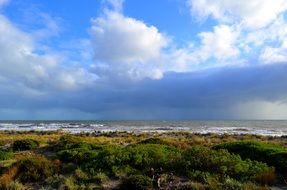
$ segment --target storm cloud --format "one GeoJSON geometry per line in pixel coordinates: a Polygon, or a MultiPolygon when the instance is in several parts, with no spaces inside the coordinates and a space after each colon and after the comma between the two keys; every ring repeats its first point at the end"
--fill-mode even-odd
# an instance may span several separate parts
{"type": "MultiPolygon", "coordinates": [[[[92,85],[88,88],[71,92],[59,91],[48,91],[46,95],[40,97],[28,98],[24,96],[11,96],[8,91],[7,94],[1,94],[1,105],[5,105],[9,108],[13,107],[20,110],[23,109],[34,110],[30,113],[37,112],[48,112],[49,109],[63,111],[71,110],[75,115],[72,114],[67,117],[79,118],[116,119],[216,119],[247,119],[256,118],[260,120],[264,104],[287,106],[287,74],[286,76],[287,65],[283,64],[274,64],[249,67],[238,67],[222,68],[186,73],[166,73],[161,80],[155,80],[147,79],[135,82],[127,81],[110,82],[92,85]],[[252,107],[259,110],[250,110],[248,103],[256,102],[257,108],[252,107]]],[[[286,113],[280,113],[269,113],[271,119],[275,117],[286,113]]]]}

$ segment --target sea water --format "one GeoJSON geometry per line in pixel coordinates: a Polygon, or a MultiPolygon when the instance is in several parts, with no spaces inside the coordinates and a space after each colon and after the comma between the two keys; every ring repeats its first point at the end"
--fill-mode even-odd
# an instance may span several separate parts
{"type": "Polygon", "coordinates": [[[188,132],[204,134],[210,133],[223,134],[255,134],[267,136],[283,136],[287,135],[287,121],[284,120],[280,121],[259,120],[253,121],[53,121],[0,121],[0,130],[35,131],[52,131],[61,130],[72,133],[110,132],[121,131],[140,133],[141,132],[188,132]]]}

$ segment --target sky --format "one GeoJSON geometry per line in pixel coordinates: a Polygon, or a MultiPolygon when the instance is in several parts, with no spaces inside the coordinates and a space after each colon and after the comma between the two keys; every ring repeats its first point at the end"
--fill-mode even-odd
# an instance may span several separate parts
{"type": "Polygon", "coordinates": [[[287,0],[281,0],[150,0],[24,0],[0,0],[0,119],[4,120],[17,119],[21,120],[58,119],[119,120],[230,120],[287,119],[287,0]]]}

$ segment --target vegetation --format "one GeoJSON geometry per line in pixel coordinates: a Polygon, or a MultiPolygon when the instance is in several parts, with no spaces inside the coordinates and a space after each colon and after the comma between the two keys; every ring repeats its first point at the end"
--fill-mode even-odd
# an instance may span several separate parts
{"type": "Polygon", "coordinates": [[[270,166],[275,166],[279,173],[280,172],[285,172],[285,171],[287,167],[287,148],[280,146],[268,143],[265,143],[253,141],[240,141],[238,142],[233,142],[225,143],[214,146],[214,149],[225,149],[232,153],[240,155],[242,158],[246,159],[250,159],[260,161],[266,163],[270,166]]]}
{"type": "Polygon", "coordinates": [[[4,150],[0,150],[0,162],[2,160],[6,160],[12,158],[13,157],[13,153],[9,151],[4,150]]]}
{"type": "Polygon", "coordinates": [[[35,140],[31,139],[25,139],[21,140],[17,140],[13,143],[12,148],[15,151],[20,151],[31,150],[35,149],[39,146],[39,142],[35,140]]]}
{"type": "Polygon", "coordinates": [[[267,189],[271,186],[281,187],[285,185],[286,178],[285,171],[287,161],[286,150],[287,139],[283,137],[266,137],[247,135],[218,135],[212,134],[202,135],[186,133],[168,133],[158,134],[154,133],[132,134],[127,133],[81,134],[74,135],[57,132],[41,133],[33,132],[27,133],[7,132],[0,134],[2,149],[0,149],[0,189],[136,189],[192,189],[203,190],[224,189],[228,190],[251,189],[267,189]]]}
{"type": "Polygon", "coordinates": [[[152,188],[152,181],[149,177],[142,175],[131,175],[131,176],[125,179],[123,179],[121,186],[120,184],[120,189],[124,189],[122,190],[129,189],[134,189],[143,190],[147,190],[152,188]]]}

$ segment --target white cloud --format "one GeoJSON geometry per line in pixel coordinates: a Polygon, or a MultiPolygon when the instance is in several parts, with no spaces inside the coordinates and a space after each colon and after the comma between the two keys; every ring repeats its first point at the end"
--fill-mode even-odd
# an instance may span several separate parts
{"type": "Polygon", "coordinates": [[[156,64],[156,60],[160,58],[162,53],[163,48],[167,47],[169,40],[165,35],[159,32],[157,28],[153,26],[149,26],[143,22],[123,15],[117,12],[111,11],[107,11],[101,16],[92,20],[91,35],[94,48],[94,54],[96,62],[101,63],[105,67],[113,71],[113,74],[121,75],[123,74],[133,78],[142,78],[146,77],[157,78],[162,74],[159,74],[159,69],[156,64]]]}
{"type": "Polygon", "coordinates": [[[236,48],[235,44],[238,36],[238,32],[234,29],[233,28],[226,25],[218,25],[220,26],[215,26],[213,32],[205,32],[199,33],[199,35],[201,39],[201,48],[199,48],[198,57],[199,55],[202,60],[205,60],[209,58],[209,57],[213,57],[219,60],[225,60],[236,56],[239,54],[239,50],[236,48]]]}
{"type": "Polygon", "coordinates": [[[286,37],[287,35],[287,24],[283,16],[280,16],[275,20],[267,27],[257,30],[248,32],[245,37],[244,42],[245,43],[257,46],[261,46],[266,43],[275,42],[280,44],[286,37]]]}
{"type": "Polygon", "coordinates": [[[144,23],[135,19],[124,16],[115,12],[109,12],[103,17],[97,18],[92,21],[92,25],[91,32],[94,44],[95,50],[95,55],[96,59],[100,61],[115,62],[144,62],[159,56],[162,48],[166,46],[168,41],[166,37],[159,32],[156,27],[152,26],[148,26],[144,23]]]}
{"type": "Polygon", "coordinates": [[[277,48],[271,47],[266,47],[261,53],[259,57],[259,60],[263,63],[267,64],[280,63],[286,63],[287,61],[287,47],[281,47],[277,48]]]}
{"type": "Polygon", "coordinates": [[[272,24],[271,24],[267,27],[254,31],[247,33],[246,36],[242,36],[241,39],[242,43],[243,43],[251,49],[257,49],[258,51],[258,59],[260,63],[268,64],[277,63],[286,63],[287,59],[287,24],[283,16],[277,18],[272,24]]]}
{"type": "Polygon", "coordinates": [[[205,19],[210,16],[219,21],[219,22],[230,23],[239,22],[248,28],[253,29],[265,27],[278,17],[279,15],[287,9],[287,0],[245,0],[241,1],[227,0],[188,0],[188,4],[191,8],[192,13],[201,19],[205,19]]]}
{"type": "Polygon", "coordinates": [[[287,49],[284,45],[287,40],[287,23],[284,17],[284,15],[287,9],[287,1],[283,0],[246,0],[242,1],[224,0],[187,0],[189,6],[193,15],[199,19],[204,20],[211,17],[218,21],[212,32],[203,32],[199,33],[201,40],[201,47],[198,47],[195,54],[199,60],[204,61],[211,57],[215,58],[219,61],[225,61],[221,58],[227,58],[227,61],[230,58],[235,58],[234,62],[250,62],[250,57],[254,60],[258,60],[258,64],[282,63],[287,61],[287,49]]]}
{"type": "Polygon", "coordinates": [[[22,31],[16,27],[4,16],[0,14],[0,36],[2,36],[0,39],[0,76],[8,80],[12,83],[21,83],[28,88],[43,89],[48,88],[69,89],[74,89],[82,86],[84,80],[88,83],[91,78],[91,74],[83,75],[81,69],[73,68],[68,69],[63,64],[63,58],[56,54],[51,54],[44,52],[37,53],[37,46],[32,36],[22,31]]]}
{"type": "Polygon", "coordinates": [[[207,32],[202,32],[198,34],[200,40],[198,45],[191,43],[186,47],[176,49],[173,49],[167,53],[164,61],[168,66],[165,67],[165,71],[186,72],[195,71],[210,68],[217,67],[229,64],[230,65],[235,63],[230,63],[231,60],[237,59],[240,54],[240,50],[237,46],[238,43],[239,31],[234,27],[226,25],[218,25],[213,28],[213,31],[207,32]],[[208,60],[212,60],[210,64],[205,64],[210,61],[208,60]]]}
{"type": "MultiPolygon", "coordinates": [[[[120,12],[104,9],[104,13],[97,18],[92,20],[91,34],[95,60],[96,62],[93,66],[94,72],[103,77],[109,75],[113,77],[118,76],[123,78],[140,79],[147,77],[154,79],[160,79],[167,71],[178,72],[186,72],[199,69],[205,61],[212,58],[218,61],[223,62],[237,57],[240,52],[236,45],[239,33],[236,27],[225,25],[219,25],[214,27],[213,31],[209,32],[203,32],[198,35],[201,39],[200,46],[196,47],[192,42],[188,47],[177,48],[172,46],[172,41],[165,35],[159,32],[156,27],[148,25],[141,21],[125,16],[120,12]]],[[[218,66],[215,62],[211,67],[218,66]]]]}

